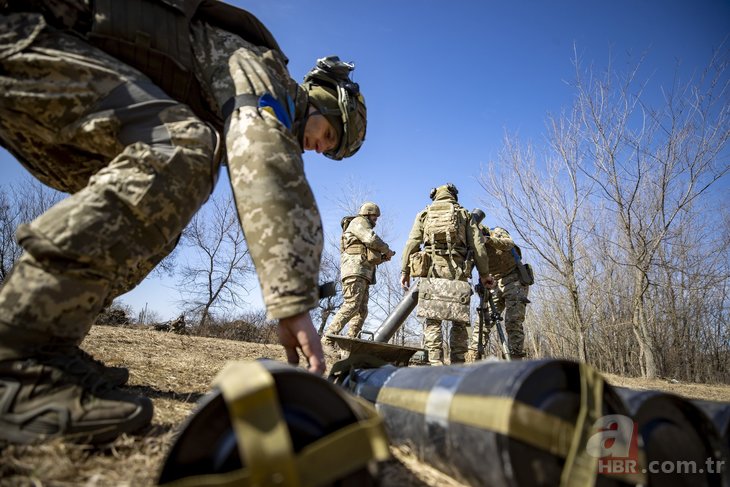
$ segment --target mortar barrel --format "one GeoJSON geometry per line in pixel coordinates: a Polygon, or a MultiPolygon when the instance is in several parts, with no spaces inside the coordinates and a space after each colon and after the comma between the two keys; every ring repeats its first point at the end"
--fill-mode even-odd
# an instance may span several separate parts
{"type": "Polygon", "coordinates": [[[688,400],[673,394],[652,390],[634,390],[623,388],[616,388],[618,393],[638,427],[638,432],[643,442],[643,449],[645,453],[649,486],[727,486],[729,482],[727,472],[728,464],[721,440],[717,430],[706,414],[688,400]]]}
{"type": "Polygon", "coordinates": [[[418,302],[418,287],[416,282],[410,289],[406,291],[403,298],[383,322],[374,335],[373,340],[377,342],[387,343],[408,317],[415,308],[418,302]]]}
{"type": "MultiPolygon", "coordinates": [[[[342,386],[373,403],[384,420],[391,444],[409,446],[421,460],[470,485],[511,486],[559,486],[573,441],[581,403],[581,391],[585,383],[584,369],[575,362],[557,360],[507,362],[495,361],[456,366],[354,369],[342,386]]],[[[641,476],[608,476],[597,473],[597,459],[585,457],[586,447],[582,443],[576,452],[583,457],[570,465],[592,465],[589,475],[600,487],[634,485],[642,480],[641,476]]],[[[600,398],[600,414],[626,414],[623,404],[610,386],[604,384],[600,398]]],[[[592,431],[593,421],[588,419],[579,431],[592,431]]]]}

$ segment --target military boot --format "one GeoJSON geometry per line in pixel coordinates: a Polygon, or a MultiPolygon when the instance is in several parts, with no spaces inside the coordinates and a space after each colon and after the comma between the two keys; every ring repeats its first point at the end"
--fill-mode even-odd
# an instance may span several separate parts
{"type": "Polygon", "coordinates": [[[88,366],[96,370],[96,373],[104,380],[115,387],[120,387],[125,385],[129,379],[129,371],[126,367],[114,366],[108,366],[85,351],[77,347],[74,347],[68,350],[70,353],[75,354],[82,360],[86,362],[88,366]]]}
{"type": "Polygon", "coordinates": [[[83,362],[98,375],[113,386],[123,386],[129,381],[129,370],[124,367],[114,367],[108,366],[77,346],[78,341],[68,338],[59,338],[28,328],[14,327],[0,322],[0,361],[4,360],[31,357],[39,355],[60,355],[75,356],[83,362]]]}
{"type": "Polygon", "coordinates": [[[99,378],[98,374],[81,356],[55,353],[20,359],[11,359],[0,361],[0,439],[15,443],[31,443],[55,437],[62,437],[75,441],[93,443],[109,442],[123,433],[131,433],[149,424],[153,413],[153,406],[149,399],[124,392],[99,378]]]}

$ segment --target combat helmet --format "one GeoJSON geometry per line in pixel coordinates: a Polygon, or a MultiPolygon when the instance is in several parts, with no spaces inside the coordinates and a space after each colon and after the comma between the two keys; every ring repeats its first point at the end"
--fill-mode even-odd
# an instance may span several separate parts
{"type": "Polygon", "coordinates": [[[367,112],[364,98],[360,92],[359,85],[350,79],[349,74],[355,68],[354,64],[341,61],[338,56],[329,56],[317,60],[315,67],[304,77],[302,86],[309,96],[310,103],[331,123],[338,135],[338,145],[333,149],[324,153],[328,157],[335,160],[340,160],[353,155],[359,150],[365,138],[367,121],[367,112]]]}
{"type": "Polygon", "coordinates": [[[361,205],[358,214],[364,216],[373,216],[380,217],[381,213],[378,205],[372,202],[366,202],[361,205]]]}
{"type": "Polygon", "coordinates": [[[436,188],[432,188],[430,192],[429,196],[431,200],[435,200],[438,194],[447,191],[454,197],[457,202],[458,200],[458,190],[455,185],[451,183],[447,183],[446,185],[443,185],[436,188]]]}

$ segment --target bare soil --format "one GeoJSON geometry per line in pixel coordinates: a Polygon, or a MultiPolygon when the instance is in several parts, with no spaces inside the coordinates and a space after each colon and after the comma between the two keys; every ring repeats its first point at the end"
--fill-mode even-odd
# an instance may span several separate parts
{"type": "MultiPolygon", "coordinates": [[[[129,389],[153,399],[155,411],[152,425],[135,435],[124,435],[111,444],[98,447],[68,443],[58,440],[32,446],[0,445],[0,486],[142,486],[154,484],[166,454],[172,443],[176,428],[190,414],[198,400],[209,391],[211,382],[227,361],[252,360],[264,357],[284,361],[283,349],[278,345],[266,345],[209,338],[192,337],[141,329],[95,326],[82,345],[84,349],[109,365],[123,365],[130,369],[129,389]]],[[[458,487],[462,484],[418,460],[408,449],[392,447],[392,459],[380,465],[381,484],[385,487],[435,486],[458,487]]],[[[730,386],[677,383],[660,380],[649,381],[608,375],[608,381],[612,384],[639,389],[660,389],[693,398],[730,402],[730,386]]],[[[339,358],[330,354],[327,358],[330,365],[339,358]]]]}

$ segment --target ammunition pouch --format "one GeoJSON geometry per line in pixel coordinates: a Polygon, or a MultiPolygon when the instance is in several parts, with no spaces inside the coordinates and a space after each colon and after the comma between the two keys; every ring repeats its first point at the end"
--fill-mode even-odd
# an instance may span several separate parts
{"type": "Polygon", "coordinates": [[[520,261],[516,266],[520,283],[526,286],[534,285],[534,276],[532,268],[529,264],[522,264],[520,261]]]}
{"type": "Polygon", "coordinates": [[[427,277],[430,268],[432,264],[432,260],[430,254],[425,251],[421,251],[414,253],[410,256],[409,261],[410,277],[427,277]]]}
{"type": "Polygon", "coordinates": [[[417,317],[422,318],[470,323],[470,303],[472,291],[471,285],[465,281],[437,278],[422,278],[418,285],[419,292],[417,317]]]}
{"type": "Polygon", "coordinates": [[[382,253],[366,248],[366,259],[369,264],[375,265],[379,265],[384,261],[382,253]]]}

